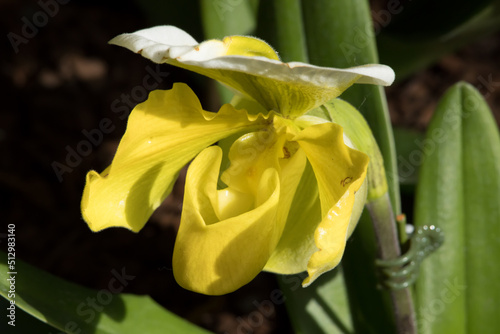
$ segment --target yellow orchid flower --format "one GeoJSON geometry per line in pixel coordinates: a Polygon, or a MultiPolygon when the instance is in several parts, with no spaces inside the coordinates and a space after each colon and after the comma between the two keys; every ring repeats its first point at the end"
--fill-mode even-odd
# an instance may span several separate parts
{"type": "Polygon", "coordinates": [[[187,33],[173,26],[160,26],[114,37],[109,43],[125,47],[157,63],[167,63],[193,71],[217,80],[238,93],[231,104],[226,104],[216,113],[204,111],[195,95],[187,85],[176,83],[171,90],[151,92],[148,99],[131,112],[126,130],[111,165],[100,174],[94,171],[88,173],[82,201],[83,217],[93,231],[119,226],[138,232],[170,192],[181,168],[193,159],[187,174],[181,222],[174,248],[173,263],[174,276],[180,285],[192,291],[213,295],[229,293],[248,283],[262,270],[284,274],[291,274],[308,271],[303,287],[311,284],[319,275],[334,268],[342,257],[346,241],[356,224],[366,197],[365,179],[369,157],[356,149],[341,125],[307,113],[338,96],[353,83],[390,84],[394,79],[394,72],[384,65],[369,65],[345,69],[324,68],[301,63],[282,63],[273,49],[263,41],[252,37],[234,36],[198,43],[187,33]]]}

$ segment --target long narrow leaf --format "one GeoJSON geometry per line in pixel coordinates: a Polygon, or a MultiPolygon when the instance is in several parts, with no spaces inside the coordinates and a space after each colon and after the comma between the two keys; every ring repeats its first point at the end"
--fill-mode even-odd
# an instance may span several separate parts
{"type": "Polygon", "coordinates": [[[278,52],[283,62],[297,61],[304,62],[309,62],[308,58],[302,11],[301,0],[274,0],[262,2],[259,14],[258,27],[257,31],[259,36],[270,43],[278,52]]]}
{"type": "Polygon", "coordinates": [[[421,168],[417,190],[415,221],[417,226],[435,224],[445,232],[445,243],[436,253],[423,262],[419,279],[416,286],[417,308],[420,333],[454,333],[496,333],[500,325],[498,314],[500,307],[500,291],[498,283],[500,272],[497,261],[500,250],[500,171],[500,138],[497,126],[486,103],[477,90],[465,83],[459,83],[449,90],[442,99],[430,124],[422,150],[425,160],[421,168]]]}
{"type": "Polygon", "coordinates": [[[131,333],[140,333],[207,334],[208,332],[167,311],[157,304],[148,296],[139,296],[127,294],[113,294],[125,287],[134,276],[130,275],[122,268],[113,272],[113,276],[110,280],[107,289],[95,290],[83,287],[56,277],[21,261],[17,259],[15,265],[15,280],[8,281],[12,276],[7,264],[7,254],[1,252],[2,260],[0,264],[0,294],[7,299],[15,300],[15,305],[39,320],[45,322],[66,333],[94,333],[98,334],[131,333]],[[11,295],[13,290],[9,284],[14,281],[15,290],[15,296],[11,295]]]}

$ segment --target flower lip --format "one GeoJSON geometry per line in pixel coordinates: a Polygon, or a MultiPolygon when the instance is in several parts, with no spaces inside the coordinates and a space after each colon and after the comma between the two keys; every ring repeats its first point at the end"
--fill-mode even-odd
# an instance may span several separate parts
{"type": "Polygon", "coordinates": [[[354,83],[389,85],[394,81],[395,75],[390,67],[378,64],[366,65],[344,69],[321,67],[298,62],[282,63],[278,58],[272,47],[260,39],[242,36],[228,37],[222,41],[210,40],[199,44],[188,34],[182,30],[172,26],[158,26],[133,33],[120,35],[111,40],[111,44],[122,46],[157,63],[166,63],[193,71],[217,80],[240,93],[255,100],[268,110],[274,110],[286,116],[296,117],[338,96],[354,83]]]}

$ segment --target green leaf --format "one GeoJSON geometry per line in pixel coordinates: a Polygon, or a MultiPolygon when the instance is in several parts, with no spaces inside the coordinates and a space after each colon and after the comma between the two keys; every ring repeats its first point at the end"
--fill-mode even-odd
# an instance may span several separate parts
{"type": "MultiPolygon", "coordinates": [[[[62,334],[60,331],[49,325],[35,318],[21,309],[16,309],[15,312],[15,323],[14,321],[15,327],[8,324],[11,320],[8,316],[0,324],[0,333],[35,333],[58,334],[62,334]]],[[[10,301],[4,298],[0,298],[0,309],[6,310],[6,315],[9,315],[10,311],[11,310],[7,310],[10,307],[10,301]]]]}
{"type": "MultiPolygon", "coordinates": [[[[221,39],[227,36],[236,35],[250,35],[254,32],[256,25],[256,8],[258,5],[258,1],[244,0],[200,0],[200,7],[204,34],[206,39],[221,39]]],[[[229,103],[234,93],[220,84],[216,83],[217,87],[222,103],[229,103]]]]}
{"type": "MultiPolygon", "coordinates": [[[[310,62],[316,65],[342,68],[372,63],[378,63],[378,59],[368,1],[364,0],[320,0],[302,2],[307,45],[310,62]]],[[[390,195],[394,211],[397,215],[401,211],[393,135],[384,91],[382,87],[370,85],[355,85],[339,96],[350,103],[363,114],[371,128],[383,155],[390,195]]]]}
{"type": "Polygon", "coordinates": [[[308,62],[308,59],[302,13],[301,0],[275,0],[271,1],[266,1],[262,2],[259,11],[257,34],[273,46],[278,52],[282,61],[287,62],[295,61],[308,62]]]}
{"type": "Polygon", "coordinates": [[[344,334],[353,333],[348,301],[345,288],[345,284],[340,267],[327,273],[318,278],[309,288],[301,288],[301,283],[307,275],[278,275],[278,281],[281,289],[287,302],[286,306],[291,317],[291,320],[296,333],[301,334],[315,333],[320,334],[344,334]]]}
{"type": "MultiPolygon", "coordinates": [[[[15,305],[36,318],[66,333],[101,333],[105,334],[118,333],[122,334],[131,333],[172,333],[179,334],[204,333],[208,332],[167,311],[157,304],[148,296],[140,296],[128,294],[112,294],[122,289],[135,277],[126,272],[124,268],[112,272],[112,276],[108,284],[108,289],[94,290],[71,283],[47,273],[16,258],[15,293],[15,305]]],[[[11,277],[7,263],[7,254],[1,251],[2,259],[0,266],[0,293],[4,298],[9,299],[10,281],[6,280],[11,277]]]]}
{"type": "Polygon", "coordinates": [[[424,148],[422,144],[424,141],[424,134],[420,132],[410,129],[396,128],[393,129],[394,133],[397,156],[398,174],[402,191],[405,191],[409,193],[414,193],[415,188],[418,178],[418,169],[422,163],[422,152],[424,148]]]}
{"type": "Polygon", "coordinates": [[[443,97],[429,126],[424,144],[425,159],[420,171],[416,197],[415,221],[416,227],[433,224],[444,230],[445,240],[443,246],[427,259],[423,261],[416,287],[417,311],[421,333],[459,334],[464,333],[496,333],[500,325],[498,314],[500,307],[500,290],[498,284],[500,269],[497,263],[500,252],[500,162],[500,137],[496,123],[485,101],[476,89],[465,83],[459,83],[452,87],[443,97]]]}
{"type": "Polygon", "coordinates": [[[231,35],[246,35],[250,34],[255,30],[256,24],[255,12],[252,5],[251,1],[247,0],[201,0],[200,3],[201,13],[205,37],[208,39],[221,39],[224,37],[231,35]]]}

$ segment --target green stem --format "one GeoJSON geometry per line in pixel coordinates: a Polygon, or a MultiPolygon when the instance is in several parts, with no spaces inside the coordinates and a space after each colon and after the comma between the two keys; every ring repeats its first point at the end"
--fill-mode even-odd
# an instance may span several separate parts
{"type": "Polygon", "coordinates": [[[408,235],[406,232],[406,225],[407,223],[406,216],[405,214],[401,214],[396,217],[397,226],[399,235],[399,239],[400,245],[404,245],[408,240],[408,235]]]}
{"type": "MultiPolygon", "coordinates": [[[[383,260],[390,260],[395,259],[401,255],[401,251],[399,243],[398,233],[396,229],[396,225],[390,199],[388,193],[374,200],[367,203],[367,208],[371,216],[377,241],[379,258],[383,260]]],[[[396,323],[397,332],[401,334],[414,334],[417,332],[415,314],[410,288],[404,288],[397,290],[391,290],[390,293],[394,308],[394,312],[396,323]]]]}

